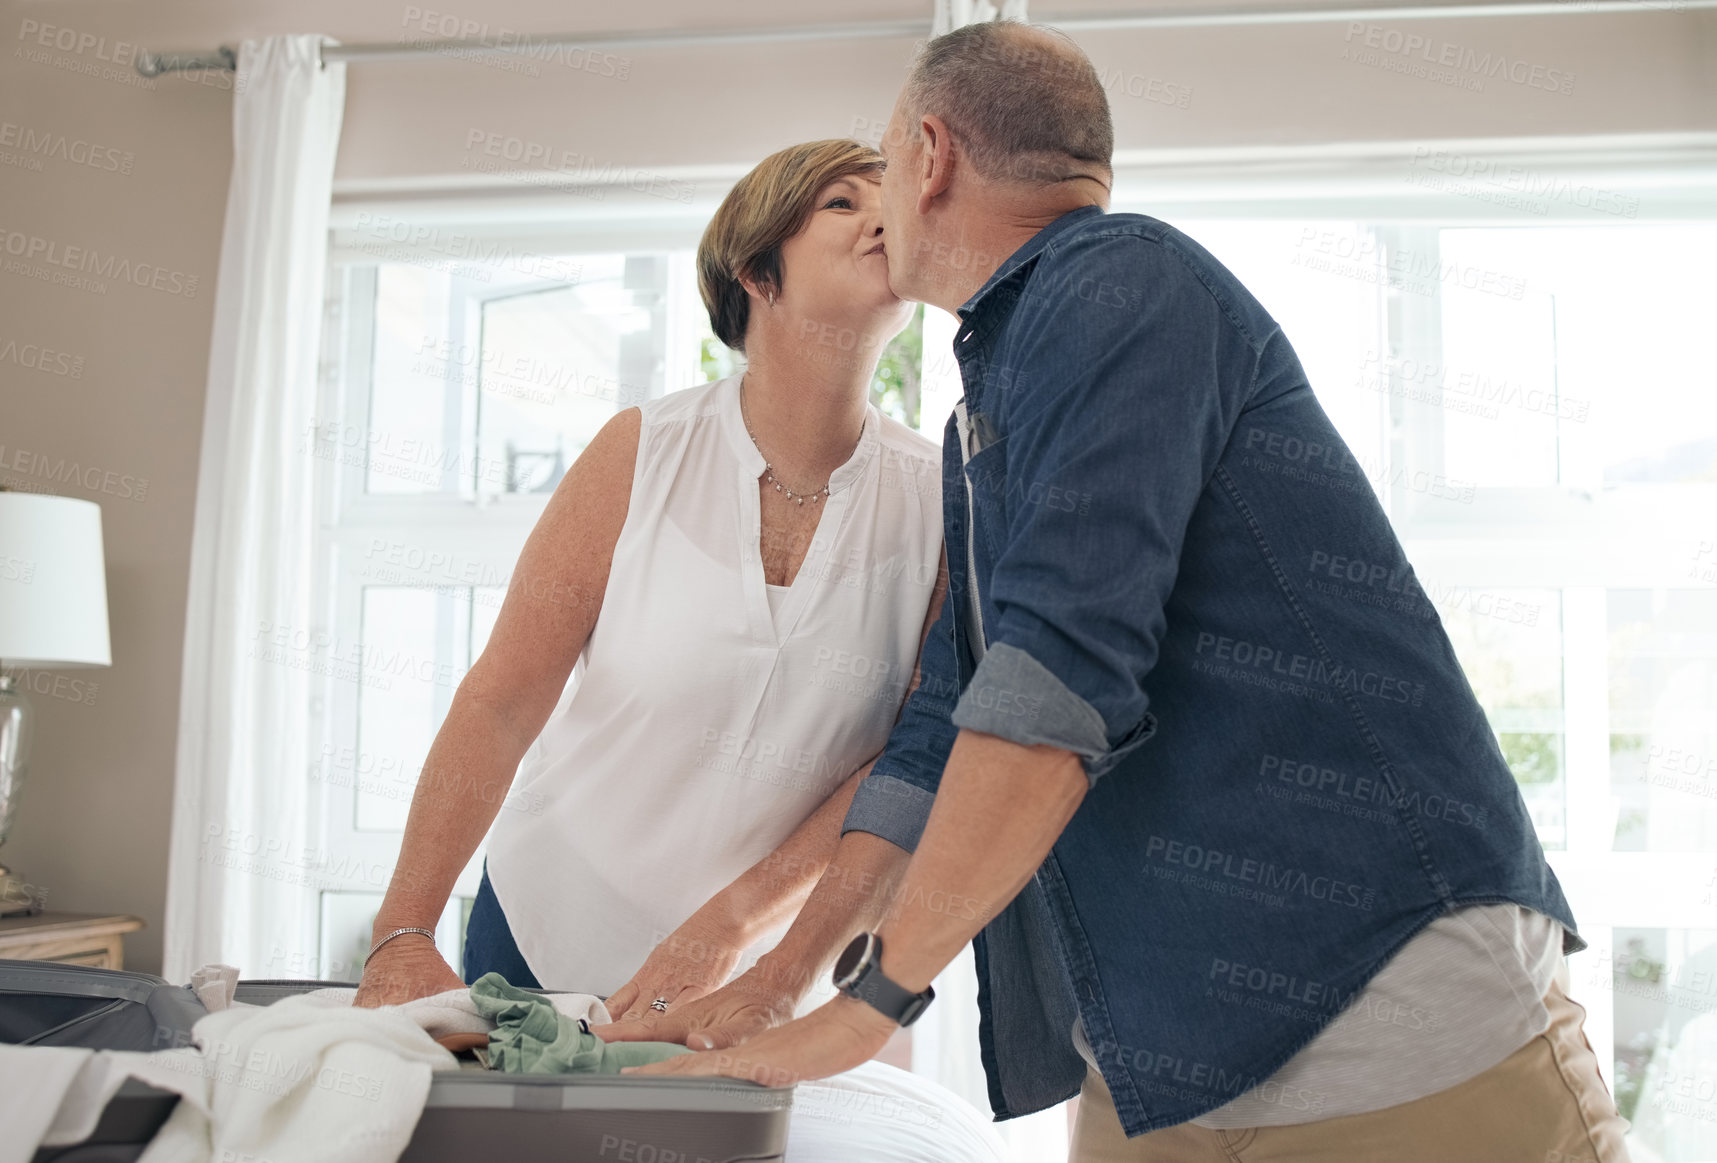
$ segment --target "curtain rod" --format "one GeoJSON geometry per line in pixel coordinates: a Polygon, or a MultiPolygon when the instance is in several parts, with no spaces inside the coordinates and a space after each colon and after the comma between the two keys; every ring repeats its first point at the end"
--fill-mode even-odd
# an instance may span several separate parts
{"type": "MultiPolygon", "coordinates": [[[[500,41],[490,41],[486,23],[475,40],[455,37],[324,46],[322,61],[383,60],[439,55],[498,54],[528,55],[553,46],[645,48],[854,39],[905,39],[927,37],[933,28],[928,20],[860,23],[622,31],[602,33],[532,35],[505,28],[500,41]]],[[[1504,2],[1297,8],[1290,9],[1168,10],[1144,13],[1102,13],[1068,16],[1040,22],[1067,31],[1181,28],[1300,24],[1354,21],[1453,19],[1661,11],[1672,12],[1717,8],[1717,0],[1511,0],[1504,2]]],[[[236,70],[236,51],[227,45],[209,53],[174,52],[138,53],[136,71],[153,78],[168,72],[199,69],[236,70]]]]}

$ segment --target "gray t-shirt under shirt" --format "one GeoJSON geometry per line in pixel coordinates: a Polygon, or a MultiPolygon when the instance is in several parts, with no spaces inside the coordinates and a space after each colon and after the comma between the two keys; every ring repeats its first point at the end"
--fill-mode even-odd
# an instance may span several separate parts
{"type": "MultiPolygon", "coordinates": [[[[1561,959],[1563,927],[1555,919],[1511,903],[1464,907],[1436,919],[1407,942],[1345,1009],[1263,1083],[1191,1122],[1201,1126],[1224,1129],[1293,1124],[1368,1112],[1415,1100],[1458,1084],[1494,1066],[1549,1027],[1544,999],[1561,959]]],[[[1073,1044],[1094,1070],[1097,1066],[1080,1022],[1074,1021],[1073,1044]]]]}

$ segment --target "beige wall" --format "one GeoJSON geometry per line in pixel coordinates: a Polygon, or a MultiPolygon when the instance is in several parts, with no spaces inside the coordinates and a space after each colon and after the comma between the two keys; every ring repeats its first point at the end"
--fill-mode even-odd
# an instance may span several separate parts
{"type": "MultiPolygon", "coordinates": [[[[274,32],[320,30],[349,43],[421,36],[429,4],[158,0],[154,2],[7,3],[0,27],[0,233],[6,244],[91,248],[197,280],[194,294],[109,280],[105,292],[39,280],[0,254],[0,475],[0,480],[97,500],[104,510],[114,667],[77,673],[76,697],[36,696],[40,730],[20,825],[3,858],[49,890],[51,908],[136,913],[151,926],[129,943],[132,967],[158,971],[189,551],[215,272],[230,159],[230,80],[222,74],[139,83],[130,66],[132,47],[201,48],[274,32]],[[25,153],[13,138],[26,132],[100,147],[95,166],[25,153]],[[22,365],[25,344],[65,354],[45,371],[22,365]],[[72,30],[70,50],[38,45],[42,25],[72,30]],[[54,481],[75,464],[83,480],[54,481]]],[[[1399,140],[1717,131],[1717,12],[1654,12],[1668,1],[1620,15],[1391,23],[1376,35],[1414,33],[1458,53],[1500,53],[1572,82],[1567,93],[1492,78],[1475,92],[1384,69],[1390,57],[1343,59],[1369,35],[1342,25],[1079,35],[1105,76],[1118,77],[1113,102],[1120,150],[1263,147],[1399,140]]],[[[345,188],[470,174],[470,134],[489,131],[573,152],[594,166],[742,166],[793,140],[846,134],[887,115],[913,45],[904,40],[620,52],[629,59],[625,80],[549,62],[530,74],[448,58],[353,64],[338,176],[345,188]]],[[[704,4],[570,5],[521,0],[453,12],[522,32],[854,19],[850,5],[748,0],[712,17],[704,4]]],[[[919,19],[929,2],[886,0],[865,10],[863,19],[919,19]]],[[[1034,7],[1037,19],[1093,8],[1086,0],[1034,7]]]]}

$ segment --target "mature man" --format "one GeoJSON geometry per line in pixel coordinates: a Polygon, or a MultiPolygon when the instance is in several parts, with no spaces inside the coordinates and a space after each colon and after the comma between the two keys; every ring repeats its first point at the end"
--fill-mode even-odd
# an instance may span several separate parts
{"type": "Polygon", "coordinates": [[[1621,1121],[1580,1028],[1583,1012],[1553,980],[1563,954],[1585,948],[1494,736],[1362,470],[1329,421],[1280,327],[1222,265],[1186,235],[1148,216],[1107,213],[1113,137],[1105,92],[1088,59],[1059,33],[1001,21],[961,28],[926,45],[897,103],[884,145],[883,236],[894,291],[956,312],[964,396],[944,434],[944,494],[951,595],[924,648],[921,683],[849,812],[833,864],[767,965],[649,1029],[722,1051],[678,1058],[646,1072],[722,1072],[772,1081],[822,1077],[861,1062],[924,1007],[932,977],[973,940],[980,987],[982,1057],[997,1117],[1020,1116],[1080,1094],[1075,1160],[1623,1160],[1621,1121]],[[758,982],[821,973],[839,951],[843,994],[802,1018],[732,1043],[776,1015],[758,982]]]}

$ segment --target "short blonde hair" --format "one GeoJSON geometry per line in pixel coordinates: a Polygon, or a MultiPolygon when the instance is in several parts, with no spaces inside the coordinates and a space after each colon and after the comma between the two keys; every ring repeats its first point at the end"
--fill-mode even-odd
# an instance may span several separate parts
{"type": "Polygon", "coordinates": [[[852,139],[826,139],[792,146],[770,155],[737,182],[722,201],[701,237],[697,255],[698,286],[715,336],[730,349],[743,352],[749,316],[749,298],[740,278],[752,279],[767,292],[779,294],[783,286],[782,245],[800,231],[815,209],[814,199],[825,184],[845,176],[880,175],[884,162],[878,150],[852,139]]]}

